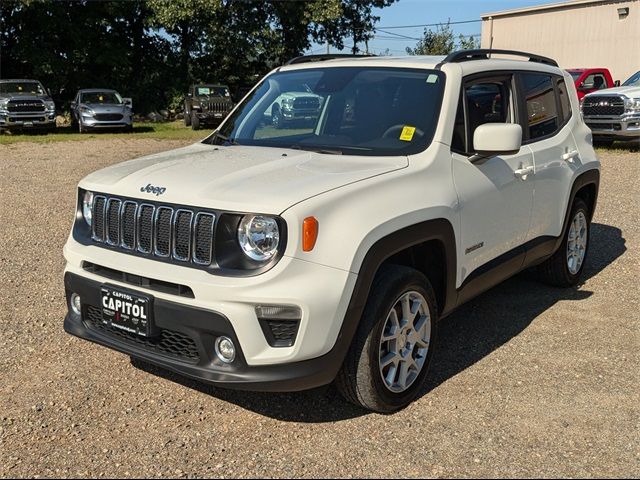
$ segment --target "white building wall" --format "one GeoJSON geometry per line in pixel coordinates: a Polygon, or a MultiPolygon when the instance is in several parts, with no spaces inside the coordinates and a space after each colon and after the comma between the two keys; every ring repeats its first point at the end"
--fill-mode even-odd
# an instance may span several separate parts
{"type": "Polygon", "coordinates": [[[604,67],[610,70],[615,80],[623,81],[640,69],[640,0],[628,0],[626,1],[577,1],[555,6],[551,9],[524,9],[517,11],[483,15],[481,46],[485,48],[520,50],[535,53],[555,59],[562,68],[604,67]],[[629,14],[625,19],[619,19],[618,8],[629,8],[629,14]]]}

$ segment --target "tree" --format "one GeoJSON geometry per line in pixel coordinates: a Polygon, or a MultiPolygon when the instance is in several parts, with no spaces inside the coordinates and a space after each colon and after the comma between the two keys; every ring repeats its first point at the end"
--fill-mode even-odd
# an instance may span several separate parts
{"type": "Polygon", "coordinates": [[[419,40],[415,48],[406,47],[406,52],[411,55],[446,55],[457,49],[469,49],[478,48],[478,45],[473,36],[466,37],[463,35],[459,35],[458,40],[458,45],[456,46],[454,34],[449,20],[446,24],[442,24],[437,26],[435,31],[430,29],[424,29],[423,39],[419,40]]]}

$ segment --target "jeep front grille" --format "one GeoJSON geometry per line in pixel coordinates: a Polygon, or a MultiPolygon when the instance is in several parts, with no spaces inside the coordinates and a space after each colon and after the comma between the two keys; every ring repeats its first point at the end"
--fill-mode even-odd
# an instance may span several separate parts
{"type": "Polygon", "coordinates": [[[94,242],[150,257],[169,259],[185,263],[192,263],[203,266],[210,265],[212,261],[213,237],[215,218],[214,213],[188,208],[177,208],[167,205],[161,205],[100,195],[95,195],[93,207],[92,238],[94,242]]]}
{"type": "Polygon", "coordinates": [[[624,98],[617,96],[589,96],[584,98],[582,108],[583,106],[583,115],[588,116],[598,115],[599,116],[619,116],[623,114],[625,109],[624,104],[624,98]]]}
{"type": "Polygon", "coordinates": [[[213,102],[209,102],[203,105],[208,109],[208,111],[216,113],[226,113],[230,111],[232,107],[232,105],[228,103],[213,102]]]}

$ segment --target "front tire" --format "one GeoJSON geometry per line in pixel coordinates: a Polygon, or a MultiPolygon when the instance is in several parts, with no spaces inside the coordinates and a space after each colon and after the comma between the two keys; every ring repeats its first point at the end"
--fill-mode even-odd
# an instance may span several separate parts
{"type": "Polygon", "coordinates": [[[572,287],[578,283],[583,272],[587,257],[590,231],[589,209],[582,199],[578,198],[574,201],[569,218],[569,223],[560,246],[554,255],[538,266],[538,275],[542,281],[553,286],[562,287],[572,287]]]}
{"type": "Polygon", "coordinates": [[[341,370],[336,379],[336,386],[348,401],[366,409],[382,413],[390,413],[405,407],[417,397],[423,388],[436,339],[437,321],[437,308],[434,291],[426,277],[416,270],[403,266],[387,265],[382,267],[376,276],[359,326],[341,370]]]}
{"type": "Polygon", "coordinates": [[[199,130],[200,128],[200,120],[197,116],[195,112],[192,112],[191,117],[191,124],[192,130],[199,130]]]}
{"type": "Polygon", "coordinates": [[[187,108],[185,104],[184,113],[184,123],[186,127],[192,126],[191,125],[191,113],[187,108]]]}

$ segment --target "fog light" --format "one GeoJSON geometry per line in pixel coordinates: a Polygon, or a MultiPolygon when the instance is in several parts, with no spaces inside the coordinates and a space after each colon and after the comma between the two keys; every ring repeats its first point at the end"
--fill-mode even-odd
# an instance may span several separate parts
{"type": "Polygon", "coordinates": [[[78,315],[81,315],[81,298],[78,294],[74,293],[71,296],[71,308],[74,313],[78,315]]]}
{"type": "Polygon", "coordinates": [[[222,362],[226,363],[230,363],[234,361],[235,357],[235,347],[231,339],[225,336],[217,338],[215,345],[215,351],[217,356],[222,362]]]}

